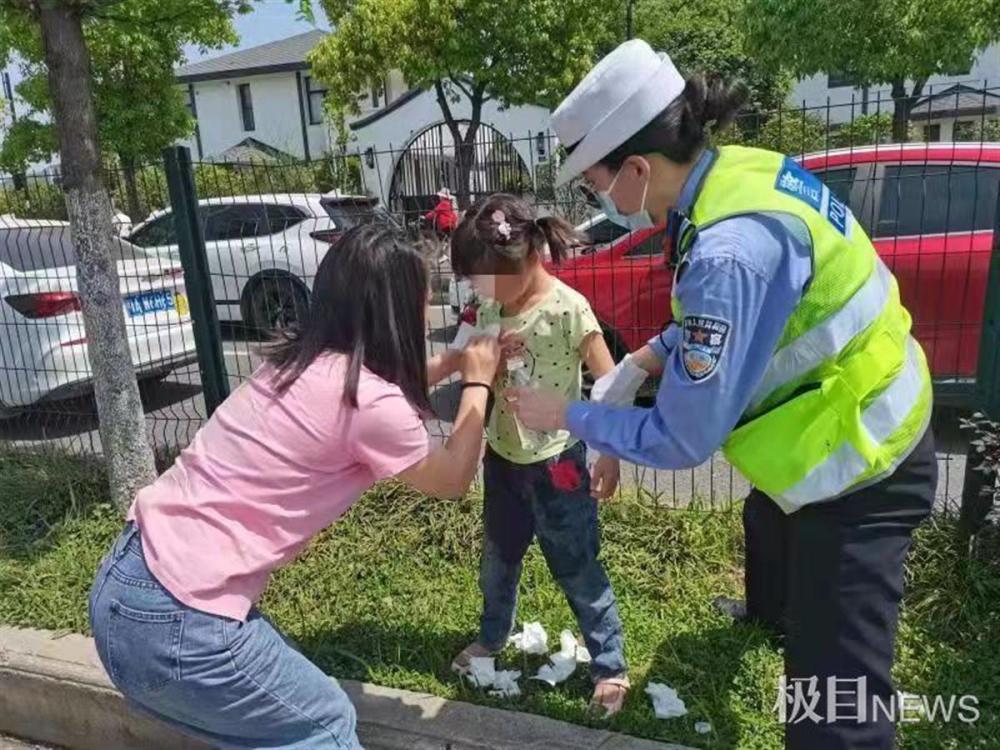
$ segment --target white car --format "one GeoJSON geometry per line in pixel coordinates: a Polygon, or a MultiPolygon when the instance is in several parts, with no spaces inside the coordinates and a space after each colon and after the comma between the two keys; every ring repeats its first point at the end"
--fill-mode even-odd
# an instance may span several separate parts
{"type": "MultiPolygon", "coordinates": [[[[0,416],[8,416],[26,406],[79,395],[88,391],[93,379],[78,292],[74,250],[68,222],[9,219],[0,222],[0,416]]],[[[180,265],[147,256],[145,252],[116,237],[114,245],[131,357],[139,378],[157,378],[197,360],[195,344],[180,265]]]]}
{"type": "MultiPolygon", "coordinates": [[[[587,242],[583,246],[584,252],[592,252],[610,243],[627,234],[629,230],[609,220],[604,213],[600,213],[576,226],[577,232],[587,238],[587,242]]],[[[448,288],[448,302],[452,310],[456,315],[460,315],[466,306],[476,301],[475,293],[469,280],[453,276],[449,279],[448,288]]]]}
{"type": "MultiPolygon", "coordinates": [[[[387,213],[378,207],[376,198],[333,193],[324,194],[288,194],[229,196],[199,200],[198,210],[206,246],[208,264],[219,320],[225,322],[243,322],[260,331],[280,329],[301,318],[307,310],[311,287],[319,264],[332,243],[344,232],[358,224],[374,221],[394,222],[387,213]]],[[[178,259],[177,238],[173,213],[166,209],[152,215],[129,234],[129,242],[151,251],[178,259]]]]}

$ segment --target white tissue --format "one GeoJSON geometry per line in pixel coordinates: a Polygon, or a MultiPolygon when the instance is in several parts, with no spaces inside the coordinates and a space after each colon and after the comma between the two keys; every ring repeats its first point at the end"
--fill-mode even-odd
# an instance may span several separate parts
{"type": "Polygon", "coordinates": [[[567,657],[571,657],[579,664],[583,664],[590,663],[591,659],[590,653],[584,646],[580,645],[577,639],[570,630],[563,630],[560,634],[560,654],[567,657]]]}
{"type": "Polygon", "coordinates": [[[480,688],[488,688],[491,695],[507,698],[519,696],[521,692],[517,681],[521,676],[521,672],[512,670],[496,670],[495,657],[472,657],[466,676],[474,685],[480,688]]]}
{"type": "Polygon", "coordinates": [[[492,687],[493,689],[489,691],[490,695],[497,697],[508,698],[520,696],[521,692],[518,682],[522,672],[514,670],[504,670],[496,672],[492,687]]]}
{"type": "Polygon", "coordinates": [[[567,680],[575,671],[578,664],[583,664],[591,662],[591,657],[587,649],[579,644],[570,630],[563,630],[560,635],[560,651],[550,655],[550,663],[541,667],[536,675],[530,679],[542,681],[552,686],[567,680]]]}
{"type": "Polygon", "coordinates": [[[524,623],[523,632],[510,636],[509,642],[518,650],[528,654],[534,654],[539,655],[547,653],[548,643],[548,637],[546,632],[542,625],[538,622],[524,623]]]}
{"type": "Polygon", "coordinates": [[[472,683],[479,687],[485,688],[493,685],[496,678],[495,659],[492,657],[471,657],[467,676],[472,683]]]}
{"type": "Polygon", "coordinates": [[[645,691],[651,698],[656,717],[660,719],[667,719],[679,717],[686,714],[687,710],[683,701],[678,696],[677,692],[668,685],[660,683],[650,683],[645,691]]]}
{"type": "Polygon", "coordinates": [[[550,656],[550,663],[542,666],[536,675],[530,679],[541,681],[546,683],[553,687],[557,684],[566,680],[575,672],[577,665],[576,659],[572,657],[568,657],[561,653],[555,653],[550,656]]]}
{"type": "Polygon", "coordinates": [[[462,322],[453,341],[449,345],[449,349],[458,350],[464,349],[473,337],[482,336],[498,337],[500,333],[500,324],[492,324],[481,328],[470,324],[466,322],[462,322]]]}
{"type": "Polygon", "coordinates": [[[694,726],[695,732],[699,734],[707,734],[712,731],[712,727],[710,723],[702,721],[703,722],[696,722],[694,726]]]}
{"type": "Polygon", "coordinates": [[[639,389],[649,376],[648,372],[636,364],[630,355],[626,355],[624,359],[612,370],[596,380],[591,388],[591,401],[601,402],[617,406],[632,406],[639,389]]]}

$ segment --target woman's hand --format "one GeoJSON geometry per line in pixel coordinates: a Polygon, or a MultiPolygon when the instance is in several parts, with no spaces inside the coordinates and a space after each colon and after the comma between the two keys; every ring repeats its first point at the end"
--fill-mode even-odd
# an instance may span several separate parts
{"type": "Polygon", "coordinates": [[[487,336],[480,336],[472,339],[462,351],[460,369],[463,381],[491,384],[494,380],[501,356],[501,348],[496,338],[487,336]]]}
{"type": "Polygon", "coordinates": [[[529,387],[507,389],[505,395],[513,408],[518,418],[526,428],[546,432],[566,429],[566,412],[568,405],[568,400],[558,392],[550,389],[540,389],[529,387]]]}

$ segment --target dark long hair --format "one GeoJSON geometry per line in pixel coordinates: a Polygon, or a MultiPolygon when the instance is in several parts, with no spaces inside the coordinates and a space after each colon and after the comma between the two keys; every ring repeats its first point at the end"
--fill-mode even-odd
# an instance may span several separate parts
{"type": "Polygon", "coordinates": [[[533,207],[526,201],[514,195],[499,193],[482,199],[471,206],[452,236],[451,247],[452,270],[460,276],[519,273],[530,254],[541,252],[547,243],[551,258],[557,265],[566,257],[571,247],[584,241],[572,225],[558,217],[538,217],[533,207]],[[499,222],[493,217],[498,211],[503,213],[503,222],[499,222]]]}
{"type": "Polygon", "coordinates": [[[658,153],[678,164],[686,164],[692,161],[708,141],[711,131],[721,130],[733,121],[748,96],[748,90],[742,82],[729,83],[717,76],[688,76],[683,94],[673,101],[655,118],[624,143],[599,161],[613,171],[619,169],[628,156],[658,153]]]}
{"type": "Polygon", "coordinates": [[[309,314],[301,327],[289,331],[265,351],[265,359],[278,371],[278,392],[286,391],[319,355],[329,352],[343,353],[349,358],[343,400],[352,407],[358,407],[357,395],[361,366],[399,387],[414,408],[428,413],[431,409],[428,393],[425,341],[425,317],[428,289],[428,272],[424,260],[399,231],[375,225],[362,225],[350,230],[329,250],[319,266],[313,286],[309,314]]]}

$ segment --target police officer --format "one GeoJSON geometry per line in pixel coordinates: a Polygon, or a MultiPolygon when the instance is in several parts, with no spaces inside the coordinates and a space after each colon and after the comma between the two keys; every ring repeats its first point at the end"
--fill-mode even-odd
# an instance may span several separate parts
{"type": "Polygon", "coordinates": [[[933,400],[925,355],[910,334],[911,318],[900,302],[897,283],[848,209],[814,176],[783,155],[749,148],[709,146],[709,132],[731,121],[743,100],[743,88],[696,77],[682,78],[668,57],[633,39],[604,58],[555,111],[551,125],[568,151],[559,182],[581,175],[610,217],[633,230],[665,223],[678,261],[672,293],[672,324],[594,387],[608,392],[603,403],[567,403],[549,393],[523,390],[516,393],[518,414],[529,429],[566,428],[601,453],[668,470],[698,466],[719,449],[754,484],[743,509],[746,544],[746,616],[783,634],[788,695],[804,692],[815,711],[799,722],[786,724],[786,747],[806,750],[892,748],[895,726],[887,715],[893,690],[890,673],[906,555],[914,528],[930,514],[938,470],[929,423],[933,400]],[[625,407],[648,372],[663,372],[655,407],[648,409],[625,407]]]}

